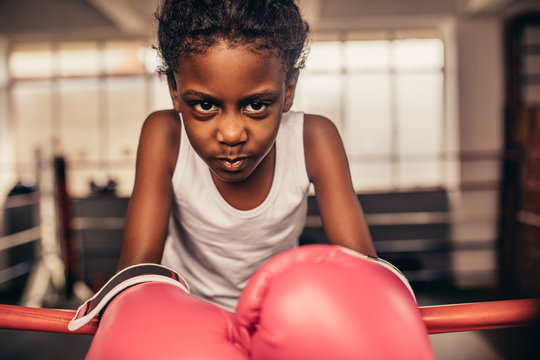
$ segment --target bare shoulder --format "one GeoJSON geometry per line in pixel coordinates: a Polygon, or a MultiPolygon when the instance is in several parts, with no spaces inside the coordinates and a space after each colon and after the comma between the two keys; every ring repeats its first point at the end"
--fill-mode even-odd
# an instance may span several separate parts
{"type": "Polygon", "coordinates": [[[304,136],[308,137],[315,136],[319,136],[323,135],[329,131],[337,133],[337,129],[333,122],[329,119],[323,116],[312,114],[304,114],[304,136]]]}
{"type": "Polygon", "coordinates": [[[341,139],[338,130],[333,122],[329,119],[323,116],[310,114],[304,114],[304,143],[305,151],[307,152],[324,150],[324,146],[335,144],[341,145],[341,139]]]}
{"type": "Polygon", "coordinates": [[[345,157],[343,146],[338,130],[333,122],[328,118],[318,115],[306,114],[304,117],[304,150],[306,162],[306,169],[312,181],[320,171],[324,171],[329,166],[334,166],[336,161],[343,161],[345,157]]]}
{"type": "Polygon", "coordinates": [[[143,132],[164,132],[170,134],[179,134],[180,128],[180,119],[178,114],[173,110],[160,110],[152,113],[147,117],[143,125],[143,132]]]}
{"type": "Polygon", "coordinates": [[[173,167],[176,162],[180,141],[180,135],[181,127],[179,115],[174,110],[162,110],[151,113],[146,119],[143,125],[140,138],[138,153],[138,157],[145,157],[147,154],[155,159],[165,160],[169,167],[173,167]]]}
{"type": "Polygon", "coordinates": [[[338,131],[334,123],[328,118],[318,115],[306,114],[304,117],[304,146],[306,154],[307,155],[312,152],[328,151],[325,147],[335,145],[341,146],[341,139],[338,131]]]}

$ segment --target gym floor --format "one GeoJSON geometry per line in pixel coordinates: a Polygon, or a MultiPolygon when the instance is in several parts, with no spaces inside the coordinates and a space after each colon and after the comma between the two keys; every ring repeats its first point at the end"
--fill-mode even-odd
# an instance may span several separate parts
{"type": "MultiPolygon", "coordinates": [[[[437,360],[515,360],[540,359],[540,327],[529,327],[502,329],[468,332],[464,332],[429,335],[437,360]]],[[[48,359],[83,359],[90,345],[92,337],[87,335],[75,335],[5,330],[0,330],[0,356],[3,360],[48,359]]],[[[428,289],[415,289],[420,306],[494,300],[491,294],[484,290],[452,290],[428,289]]]]}

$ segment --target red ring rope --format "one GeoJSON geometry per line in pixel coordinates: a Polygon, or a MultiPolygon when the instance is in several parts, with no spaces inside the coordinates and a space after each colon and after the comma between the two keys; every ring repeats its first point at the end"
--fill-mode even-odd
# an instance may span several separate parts
{"type": "MultiPolygon", "coordinates": [[[[519,300],[506,300],[447,305],[441,305],[420,307],[420,311],[425,322],[429,334],[490,329],[523,326],[531,324],[540,319],[540,299],[521,299],[519,300]]],[[[75,332],[68,331],[67,324],[76,313],[72,310],[64,310],[35,308],[0,304],[0,328],[52,332],[57,333],[94,334],[97,329],[98,323],[95,319],[75,332]]]]}
{"type": "Polygon", "coordinates": [[[429,334],[464,331],[481,330],[500,328],[524,326],[540,320],[540,299],[522,299],[520,300],[512,300],[494,301],[448,305],[444,305],[421,307],[420,310],[429,334]]]}
{"type": "Polygon", "coordinates": [[[76,331],[72,332],[68,330],[68,324],[75,314],[75,311],[26,307],[13,305],[0,305],[0,328],[9,329],[40,331],[60,333],[86,334],[91,335],[95,333],[97,329],[98,323],[96,319],[94,319],[86,325],[76,331]]]}

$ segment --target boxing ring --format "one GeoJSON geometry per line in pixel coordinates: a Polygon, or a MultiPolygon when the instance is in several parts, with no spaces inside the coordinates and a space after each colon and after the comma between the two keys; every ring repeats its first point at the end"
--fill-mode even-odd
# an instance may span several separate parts
{"type": "MultiPolygon", "coordinates": [[[[531,326],[540,323],[540,299],[521,299],[475,302],[469,303],[420,306],[419,309],[428,334],[435,334],[531,326]]],[[[47,308],[43,308],[38,305],[23,303],[24,306],[0,304],[0,329],[86,335],[94,335],[98,329],[99,320],[95,318],[77,330],[72,331],[68,329],[68,325],[75,315],[75,310],[47,308]]],[[[23,241],[18,238],[22,235],[17,235],[4,238],[10,246],[14,246],[24,241],[36,241],[40,239],[50,239],[50,252],[58,258],[62,258],[55,243],[55,230],[56,219],[46,219],[42,213],[40,226],[30,230],[32,234],[26,236],[23,241]]],[[[49,191],[38,193],[40,198],[30,200],[40,202],[43,210],[44,205],[54,206],[54,200],[52,196],[55,179],[50,175],[49,191]]],[[[56,271],[51,272],[49,265],[47,275],[52,278],[62,278],[63,266],[55,267],[56,271]]],[[[32,296],[39,303],[44,291],[30,291],[38,296],[32,296]]],[[[70,229],[70,225],[59,221],[62,230],[70,229]]],[[[63,208],[59,215],[66,215],[70,210],[63,208]]],[[[64,196],[61,203],[66,203],[67,195],[63,192],[64,196]]],[[[60,190],[65,190],[65,183],[60,183],[60,190]]],[[[58,288],[69,284],[57,284],[58,288]]],[[[69,233],[63,233],[63,237],[68,237],[69,233]]]]}

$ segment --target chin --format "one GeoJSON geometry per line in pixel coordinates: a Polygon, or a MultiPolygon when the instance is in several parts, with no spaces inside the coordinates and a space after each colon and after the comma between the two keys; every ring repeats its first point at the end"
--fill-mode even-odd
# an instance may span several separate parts
{"type": "Polygon", "coordinates": [[[250,174],[246,174],[243,172],[220,173],[215,173],[214,171],[214,175],[220,180],[224,182],[231,183],[238,183],[242,182],[248,178],[250,174]]]}

